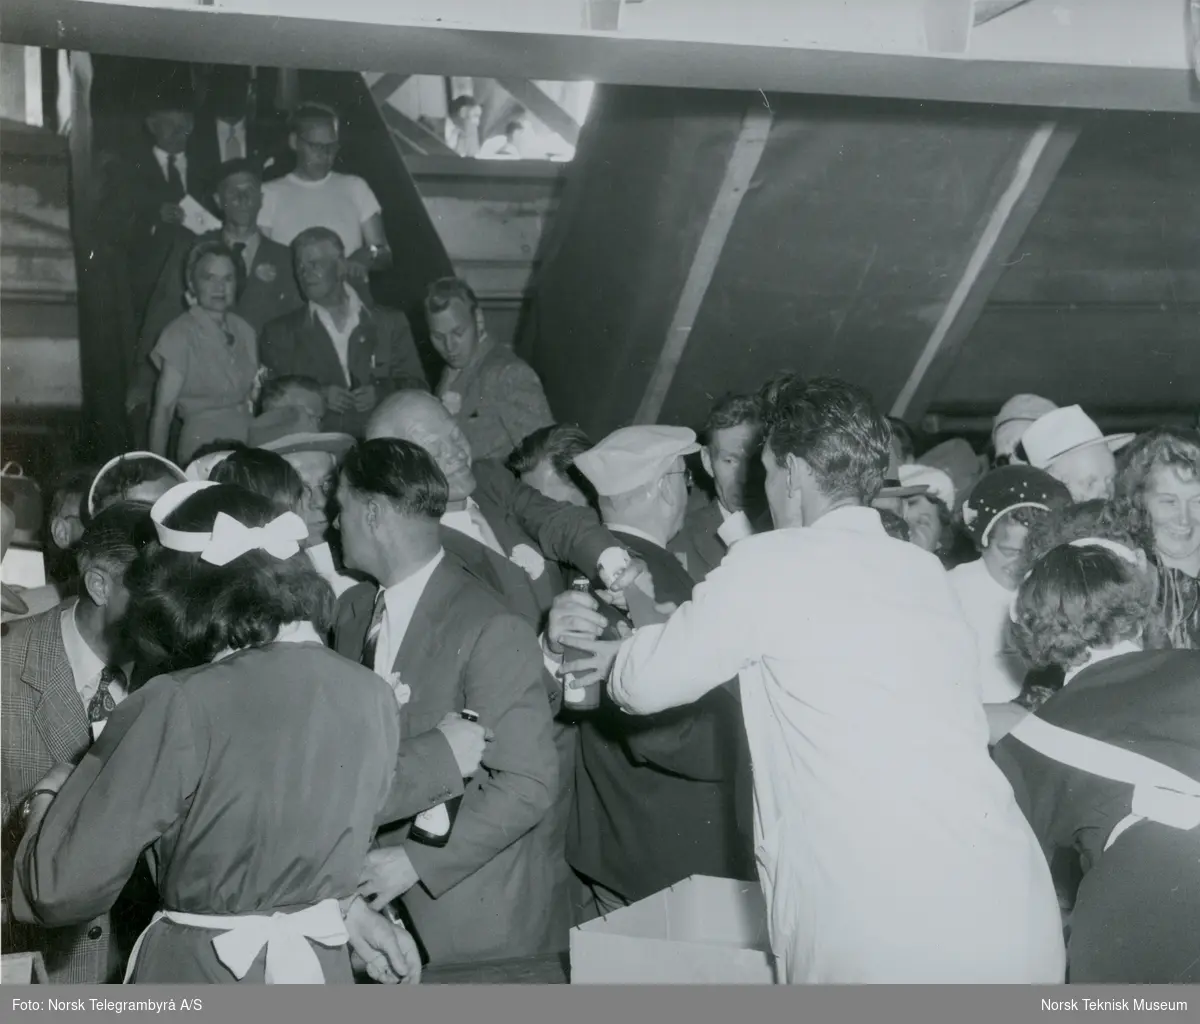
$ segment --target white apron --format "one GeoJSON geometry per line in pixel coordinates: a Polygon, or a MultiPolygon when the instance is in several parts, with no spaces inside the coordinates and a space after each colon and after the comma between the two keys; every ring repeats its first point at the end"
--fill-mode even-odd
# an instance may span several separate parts
{"type": "Polygon", "coordinates": [[[1103,849],[1107,851],[1123,833],[1133,826],[1147,820],[1186,831],[1200,827],[1200,783],[1185,774],[1141,754],[1054,725],[1031,715],[1022,721],[1009,735],[1054,761],[1103,778],[1133,786],[1132,811],[1111,830],[1103,849]]]}
{"type": "Polygon", "coordinates": [[[349,939],[337,899],[327,899],[298,912],[267,915],[203,915],[164,910],[156,913],[133,947],[124,980],[128,984],[134,971],[142,943],[147,933],[163,918],[181,925],[219,931],[212,944],[217,957],[239,981],[243,979],[260,952],[266,946],[265,984],[322,984],[326,981],[319,961],[308,940],[330,948],[346,945],[349,939]]]}

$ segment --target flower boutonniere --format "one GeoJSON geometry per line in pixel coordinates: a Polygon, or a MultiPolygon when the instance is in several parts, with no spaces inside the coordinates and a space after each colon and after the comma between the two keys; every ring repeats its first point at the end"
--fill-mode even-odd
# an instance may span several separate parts
{"type": "Polygon", "coordinates": [[[456,416],[461,411],[463,403],[462,395],[456,392],[447,392],[442,397],[442,402],[452,416],[456,416]]]}
{"type": "Polygon", "coordinates": [[[400,673],[392,673],[388,676],[387,680],[393,691],[399,707],[403,708],[409,701],[411,697],[411,688],[402,682],[400,673]]]}
{"type": "Polygon", "coordinates": [[[254,270],[254,274],[256,278],[265,283],[272,283],[277,279],[278,273],[277,269],[273,264],[267,263],[259,263],[254,270]]]}
{"type": "Polygon", "coordinates": [[[509,559],[524,570],[532,580],[537,580],[542,576],[545,570],[545,560],[543,556],[528,545],[518,543],[513,549],[509,559]]]}

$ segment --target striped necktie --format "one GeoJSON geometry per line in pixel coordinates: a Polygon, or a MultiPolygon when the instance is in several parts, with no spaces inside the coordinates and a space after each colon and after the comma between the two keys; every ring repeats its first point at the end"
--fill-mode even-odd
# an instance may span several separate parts
{"type": "Polygon", "coordinates": [[[361,663],[370,670],[374,671],[377,646],[382,627],[383,616],[386,605],[384,588],[380,588],[376,596],[371,621],[364,640],[362,652],[361,663]]]}
{"type": "Polygon", "coordinates": [[[102,671],[97,691],[89,701],[86,709],[89,723],[105,722],[115,709],[115,702],[110,689],[113,682],[123,687],[127,679],[124,672],[120,667],[105,667],[102,671]]]}

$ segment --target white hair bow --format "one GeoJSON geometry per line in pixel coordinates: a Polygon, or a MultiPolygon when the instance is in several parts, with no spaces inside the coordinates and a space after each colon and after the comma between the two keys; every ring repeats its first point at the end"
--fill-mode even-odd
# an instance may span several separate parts
{"type": "Polygon", "coordinates": [[[293,512],[286,512],[262,527],[248,527],[224,512],[216,514],[210,539],[200,554],[201,560],[213,565],[222,566],[251,551],[262,550],[280,560],[288,559],[299,552],[301,542],[307,538],[308,530],[302,518],[293,512]]]}

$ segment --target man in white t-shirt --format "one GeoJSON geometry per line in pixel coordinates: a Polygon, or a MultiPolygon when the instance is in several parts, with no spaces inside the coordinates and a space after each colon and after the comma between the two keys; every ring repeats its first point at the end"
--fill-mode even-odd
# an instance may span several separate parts
{"type": "Polygon", "coordinates": [[[293,115],[289,145],[296,155],[296,170],[282,178],[265,184],[258,226],[266,236],[283,245],[290,245],[299,234],[312,227],[325,227],[335,232],[342,240],[347,257],[347,269],[352,279],[365,282],[368,272],[386,269],[391,266],[392,256],[384,231],[380,204],[368,184],[360,177],[334,171],[333,167],[339,148],[339,119],[335,110],[322,104],[304,103],[293,115]]]}

